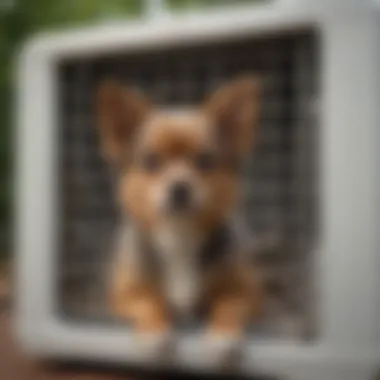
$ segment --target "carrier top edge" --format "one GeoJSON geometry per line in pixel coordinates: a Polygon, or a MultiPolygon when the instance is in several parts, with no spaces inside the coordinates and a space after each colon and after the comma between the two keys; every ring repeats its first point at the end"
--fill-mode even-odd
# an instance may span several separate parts
{"type": "Polygon", "coordinates": [[[373,9],[379,9],[380,3],[356,2],[351,5],[340,5],[342,0],[335,0],[336,5],[327,4],[323,1],[316,4],[309,0],[277,0],[266,3],[235,7],[224,7],[220,10],[210,9],[199,12],[187,12],[175,14],[153,20],[145,18],[109,24],[97,24],[92,26],[64,31],[43,34],[35,36],[24,45],[19,56],[21,62],[29,58],[39,56],[51,58],[70,57],[84,58],[114,52],[121,49],[125,52],[138,52],[182,45],[222,41],[228,39],[241,37],[253,33],[258,36],[316,27],[322,24],[324,20],[336,17],[345,17],[346,14],[358,16],[358,11],[363,11],[367,15],[373,15],[373,9]]]}

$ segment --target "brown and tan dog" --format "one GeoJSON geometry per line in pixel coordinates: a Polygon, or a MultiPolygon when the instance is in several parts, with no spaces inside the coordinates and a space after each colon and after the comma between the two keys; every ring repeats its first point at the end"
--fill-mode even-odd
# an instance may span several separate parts
{"type": "Polygon", "coordinates": [[[241,336],[248,322],[260,314],[263,297],[261,282],[239,246],[238,238],[231,236],[230,221],[238,203],[241,184],[239,169],[240,163],[251,150],[256,137],[260,100],[257,80],[246,76],[224,86],[213,94],[208,101],[198,107],[175,109],[164,109],[154,106],[139,95],[114,83],[105,83],[100,88],[97,104],[103,152],[111,162],[119,168],[118,197],[122,208],[130,221],[122,226],[112,273],[111,290],[112,308],[117,315],[131,322],[141,336],[163,336],[172,329],[175,316],[184,316],[200,311],[206,316],[207,337],[227,347],[241,336]]]}

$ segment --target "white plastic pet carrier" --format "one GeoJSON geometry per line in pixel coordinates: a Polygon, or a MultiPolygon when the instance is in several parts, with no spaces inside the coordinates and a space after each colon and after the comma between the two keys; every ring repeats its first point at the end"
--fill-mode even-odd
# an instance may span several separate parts
{"type": "MultiPolygon", "coordinates": [[[[246,167],[245,178],[249,190],[244,204],[245,216],[255,236],[271,231],[279,234],[284,243],[279,250],[263,254],[265,263],[281,285],[281,291],[267,311],[267,319],[250,333],[247,360],[241,365],[244,373],[263,373],[291,380],[369,380],[375,378],[380,352],[380,147],[380,27],[377,4],[364,0],[277,0],[217,11],[163,17],[118,25],[102,26],[38,38],[27,45],[21,56],[19,78],[17,161],[17,328],[23,345],[37,356],[123,364],[133,362],[133,346],[128,326],[114,319],[107,308],[104,271],[110,259],[110,245],[118,218],[118,210],[114,200],[112,174],[99,154],[94,114],[94,94],[102,80],[112,78],[140,88],[161,104],[173,105],[196,102],[217,85],[250,71],[263,79],[263,110],[257,147],[246,167]]],[[[174,367],[199,368],[196,357],[198,336],[190,332],[183,333],[174,367]]]]}

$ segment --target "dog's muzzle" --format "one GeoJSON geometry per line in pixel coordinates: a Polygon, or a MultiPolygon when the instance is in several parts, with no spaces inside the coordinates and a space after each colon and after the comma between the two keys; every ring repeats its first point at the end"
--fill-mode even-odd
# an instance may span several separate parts
{"type": "Polygon", "coordinates": [[[176,211],[185,211],[191,208],[192,204],[192,190],[191,186],[188,182],[183,181],[177,182],[172,184],[169,190],[169,202],[171,210],[176,211]]]}

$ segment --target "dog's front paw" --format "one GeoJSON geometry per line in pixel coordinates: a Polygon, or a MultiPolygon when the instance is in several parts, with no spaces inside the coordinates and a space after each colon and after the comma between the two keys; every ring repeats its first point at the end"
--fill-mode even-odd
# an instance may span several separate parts
{"type": "Polygon", "coordinates": [[[175,343],[174,334],[170,331],[165,331],[163,332],[140,332],[136,333],[135,338],[135,346],[137,359],[144,361],[167,362],[173,356],[175,347],[175,343]]]}
{"type": "Polygon", "coordinates": [[[204,336],[203,343],[204,359],[206,363],[213,367],[234,368],[240,365],[244,350],[244,341],[240,335],[219,333],[210,333],[204,336]]]}

